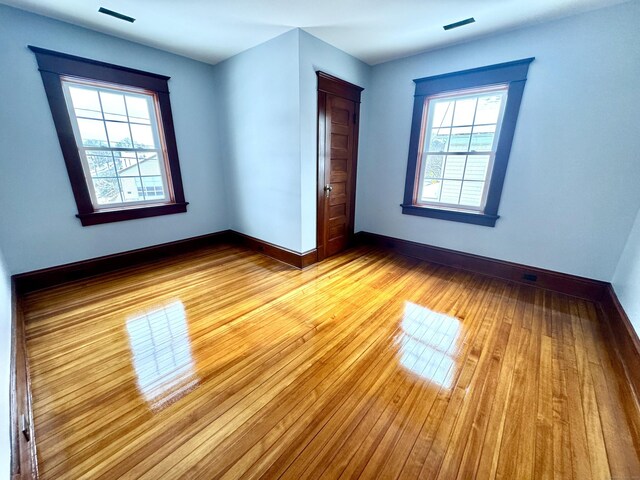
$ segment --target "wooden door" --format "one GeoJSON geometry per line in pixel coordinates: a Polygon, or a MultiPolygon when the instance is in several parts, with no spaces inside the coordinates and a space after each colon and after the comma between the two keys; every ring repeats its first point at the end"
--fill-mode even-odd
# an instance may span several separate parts
{"type": "Polygon", "coordinates": [[[354,231],[355,198],[360,96],[361,88],[318,71],[318,206],[317,227],[318,261],[344,250],[352,243],[354,231]]]}

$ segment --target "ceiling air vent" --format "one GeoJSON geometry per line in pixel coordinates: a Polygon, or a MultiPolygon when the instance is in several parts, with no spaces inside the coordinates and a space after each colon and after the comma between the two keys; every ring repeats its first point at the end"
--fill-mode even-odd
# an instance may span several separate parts
{"type": "Polygon", "coordinates": [[[126,21],[131,23],[135,22],[135,18],[107,9],[103,7],[100,7],[98,11],[101,13],[111,16],[118,19],[126,21]]]}
{"type": "Polygon", "coordinates": [[[443,28],[445,31],[457,28],[466,25],[473,23],[475,23],[475,19],[472,17],[453,23],[443,26],[443,28]]]}

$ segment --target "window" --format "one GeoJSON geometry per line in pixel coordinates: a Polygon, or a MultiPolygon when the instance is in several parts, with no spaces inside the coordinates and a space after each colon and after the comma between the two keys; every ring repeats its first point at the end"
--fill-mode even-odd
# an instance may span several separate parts
{"type": "Polygon", "coordinates": [[[524,60],[416,80],[416,90],[404,202],[402,206],[403,213],[489,226],[494,226],[498,216],[498,207],[516,121],[529,64],[533,59],[524,60]]]}
{"type": "Polygon", "coordinates": [[[151,94],[131,89],[111,89],[105,84],[89,84],[62,77],[62,82],[67,107],[90,192],[94,209],[108,207],[165,202],[164,187],[168,184],[157,119],[155,113],[155,97],[151,94]]]}
{"type": "Polygon", "coordinates": [[[187,203],[184,198],[170,106],[167,77],[41,49],[36,47],[30,47],[36,55],[77,205],[79,217],[83,226],[167,214],[186,212],[187,203]]]}
{"type": "Polygon", "coordinates": [[[427,125],[421,155],[418,191],[415,204],[451,207],[482,211],[485,205],[487,188],[490,179],[488,178],[495,155],[497,141],[508,90],[503,86],[479,92],[456,93],[426,98],[427,125]]]}

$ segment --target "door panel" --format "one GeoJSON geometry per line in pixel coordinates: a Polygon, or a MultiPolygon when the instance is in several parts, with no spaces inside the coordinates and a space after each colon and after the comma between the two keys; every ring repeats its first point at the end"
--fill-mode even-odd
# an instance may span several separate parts
{"type": "MultiPolygon", "coordinates": [[[[350,244],[353,234],[353,220],[354,211],[359,102],[353,99],[327,92],[319,91],[318,100],[319,104],[318,143],[319,164],[318,187],[318,260],[342,251],[350,244]]],[[[353,86],[357,89],[358,100],[360,88],[353,86]]]]}
{"type": "Polygon", "coordinates": [[[348,232],[348,226],[350,222],[350,200],[348,182],[349,184],[351,169],[349,159],[353,156],[355,102],[332,95],[327,95],[327,135],[329,144],[326,150],[330,153],[325,160],[325,183],[330,185],[331,190],[327,191],[325,195],[328,200],[329,207],[342,207],[338,208],[329,208],[327,218],[328,224],[326,254],[328,256],[335,254],[345,249],[349,243],[348,232]]]}

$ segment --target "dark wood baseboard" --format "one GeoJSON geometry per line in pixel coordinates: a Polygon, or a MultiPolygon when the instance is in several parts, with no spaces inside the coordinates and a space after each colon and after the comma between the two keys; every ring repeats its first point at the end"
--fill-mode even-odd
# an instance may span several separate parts
{"type": "MultiPolygon", "coordinates": [[[[224,243],[239,244],[269,256],[297,268],[305,268],[317,262],[317,250],[299,253],[232,230],[226,230],[219,232],[82,261],[14,275],[13,278],[19,295],[45,288],[110,272],[146,262],[169,257],[210,245],[224,243]]],[[[595,301],[601,301],[606,295],[609,283],[581,277],[432,246],[367,232],[358,232],[355,237],[356,244],[369,244],[392,249],[401,254],[432,262],[522,283],[528,284],[595,301]]]]}
{"type": "Polygon", "coordinates": [[[618,352],[623,360],[623,365],[627,378],[633,389],[636,399],[640,399],[640,338],[633,327],[629,318],[621,304],[612,286],[609,285],[603,298],[600,304],[606,320],[612,332],[614,341],[616,345],[618,352]]]}
{"type": "Polygon", "coordinates": [[[10,372],[10,402],[11,476],[11,480],[26,479],[38,479],[35,435],[32,408],[30,378],[24,331],[24,321],[19,297],[13,281],[12,283],[11,343],[10,372]],[[25,426],[28,437],[23,432],[25,426]]]}
{"type": "Polygon", "coordinates": [[[314,264],[318,262],[317,250],[315,249],[300,254],[301,258],[300,266],[299,268],[303,269],[314,264]]]}
{"type": "Polygon", "coordinates": [[[360,232],[355,235],[359,243],[374,245],[391,249],[401,254],[440,264],[521,283],[532,285],[566,294],[599,302],[604,296],[609,283],[591,279],[509,262],[409,241],[367,232],[360,232]]]}
{"type": "Polygon", "coordinates": [[[177,255],[211,245],[225,243],[238,244],[262,253],[297,268],[304,268],[317,262],[317,253],[316,249],[303,253],[298,253],[258,239],[230,230],[224,231],[114,254],[14,275],[13,278],[19,295],[38,290],[115,271],[124,268],[177,255]]]}
{"type": "Polygon", "coordinates": [[[232,240],[251,249],[298,268],[305,268],[317,262],[317,250],[315,249],[303,253],[299,253],[264,241],[232,230],[231,234],[232,240]]]}
{"type": "Polygon", "coordinates": [[[169,257],[210,245],[228,242],[232,242],[234,238],[230,230],[223,231],[143,248],[105,256],[29,272],[18,274],[13,276],[19,295],[33,291],[110,272],[142,263],[169,257]]]}

